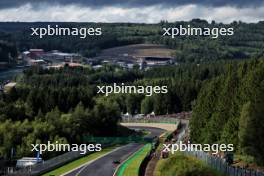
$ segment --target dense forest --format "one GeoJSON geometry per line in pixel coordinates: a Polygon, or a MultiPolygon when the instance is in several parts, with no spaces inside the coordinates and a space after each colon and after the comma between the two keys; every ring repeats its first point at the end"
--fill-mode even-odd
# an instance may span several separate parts
{"type": "Polygon", "coordinates": [[[18,52],[15,44],[11,42],[1,41],[0,39],[0,62],[5,62],[10,64],[15,62],[17,55],[18,57],[18,52]]]}
{"type": "Polygon", "coordinates": [[[219,61],[202,64],[185,64],[155,68],[145,71],[136,69],[126,70],[114,65],[106,65],[97,71],[89,67],[81,68],[67,68],[56,70],[46,70],[36,67],[27,70],[16,78],[18,85],[7,93],[0,93],[0,156],[10,157],[10,149],[15,148],[17,157],[34,155],[28,149],[31,143],[44,143],[48,141],[59,141],[67,143],[81,143],[84,135],[105,136],[115,136],[124,135],[119,130],[118,124],[122,113],[128,112],[132,114],[141,113],[147,114],[153,112],[157,114],[177,113],[183,111],[194,111],[190,122],[191,132],[191,141],[197,143],[231,143],[235,145],[236,152],[254,157],[259,164],[263,166],[263,146],[262,141],[264,121],[263,116],[263,96],[264,60],[253,60],[245,61],[219,61]],[[136,85],[168,85],[168,94],[155,94],[150,97],[140,94],[112,94],[106,97],[97,93],[97,85],[110,85],[115,82],[136,85]]]}
{"type": "Polygon", "coordinates": [[[177,60],[179,62],[194,62],[199,63],[209,61],[232,59],[237,59],[258,58],[263,56],[264,40],[264,22],[252,23],[250,24],[236,21],[230,24],[217,23],[213,21],[209,24],[206,20],[195,19],[188,22],[180,22],[170,23],[163,21],[157,24],[144,24],[122,23],[46,23],[42,22],[36,23],[0,23],[0,39],[4,41],[12,43],[16,47],[19,52],[27,50],[31,48],[41,48],[47,51],[52,50],[59,50],[67,52],[77,52],[87,57],[96,56],[103,49],[124,45],[140,43],[148,43],[163,44],[175,50],[173,55],[177,60]],[[63,37],[47,36],[41,39],[35,36],[31,36],[31,27],[47,27],[48,24],[53,25],[58,25],[62,27],[102,27],[103,36],[93,36],[81,39],[77,36],[67,36],[63,37]],[[199,36],[177,36],[177,38],[173,39],[167,36],[163,36],[163,27],[178,27],[179,25],[205,28],[204,27],[212,28],[219,27],[234,28],[234,36],[220,36],[216,39],[212,39],[211,37],[199,36]]]}
{"type": "MultiPolygon", "coordinates": [[[[129,113],[133,114],[142,113],[147,114],[153,111],[157,114],[177,113],[183,111],[194,111],[190,124],[192,142],[203,143],[230,143],[235,144],[236,152],[253,157],[260,165],[264,165],[264,144],[262,139],[264,123],[263,115],[264,99],[264,63],[262,58],[264,53],[264,22],[250,24],[239,22],[234,22],[230,24],[224,24],[195,19],[189,22],[180,22],[170,23],[163,21],[158,24],[129,24],[65,23],[58,24],[65,27],[102,27],[103,36],[91,37],[84,39],[77,37],[46,37],[42,39],[30,36],[30,27],[42,27],[52,23],[0,23],[0,62],[6,62],[10,63],[23,51],[33,48],[42,48],[46,51],[53,50],[60,50],[66,52],[77,52],[87,57],[96,56],[103,49],[123,45],[139,43],[147,43],[164,44],[175,51],[173,55],[178,63],[178,65],[154,68],[144,71],[138,69],[126,70],[114,65],[104,65],[101,69],[95,70],[88,66],[83,68],[72,68],[66,67],[59,70],[44,70],[38,67],[30,68],[16,78],[17,85],[7,93],[0,93],[0,157],[9,158],[11,149],[15,149],[17,157],[35,155],[28,150],[31,143],[45,143],[49,141],[59,141],[63,143],[81,143],[84,135],[105,136],[117,136],[122,134],[118,125],[122,113],[129,113]],[[175,27],[189,24],[195,27],[233,27],[235,34],[229,37],[221,36],[217,39],[201,36],[171,38],[162,36],[162,27],[175,27]],[[96,93],[98,85],[110,85],[115,82],[133,85],[168,85],[168,94],[155,94],[150,97],[140,94],[112,94],[108,97],[96,93]]],[[[50,157],[44,155],[43,158],[50,157]]]]}
{"type": "Polygon", "coordinates": [[[259,165],[264,165],[264,144],[263,140],[264,132],[264,84],[264,60],[253,60],[251,61],[235,63],[226,65],[225,70],[221,75],[216,77],[209,81],[207,81],[201,89],[194,108],[190,126],[191,126],[191,138],[193,142],[214,144],[212,143],[219,143],[234,144],[237,152],[245,155],[252,156],[259,165]]]}
{"type": "Polygon", "coordinates": [[[194,98],[196,98],[201,86],[205,80],[211,79],[222,72],[222,64],[208,64],[200,65],[193,64],[186,65],[156,68],[148,71],[141,71],[136,68],[129,71],[113,65],[107,65],[99,70],[95,70],[91,68],[66,68],[59,70],[46,70],[36,67],[25,71],[23,75],[18,76],[16,80],[18,85],[7,93],[1,94],[0,101],[0,152],[1,156],[9,157],[11,148],[15,148],[17,157],[25,155],[32,155],[28,149],[31,143],[37,143],[58,140],[62,142],[73,143],[81,143],[83,135],[109,136],[122,135],[119,131],[118,123],[122,113],[128,112],[132,114],[143,112],[145,114],[150,113],[153,111],[158,114],[174,113],[191,110],[194,98]],[[137,94],[112,94],[106,98],[104,95],[97,94],[97,85],[101,85],[106,84],[110,85],[113,83],[124,83],[136,85],[168,85],[169,94],[156,94],[151,97],[137,94]]]}

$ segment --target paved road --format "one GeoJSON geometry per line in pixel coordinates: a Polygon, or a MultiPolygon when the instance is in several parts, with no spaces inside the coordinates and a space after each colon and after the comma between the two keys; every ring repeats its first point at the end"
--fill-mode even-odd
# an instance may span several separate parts
{"type": "MultiPolygon", "coordinates": [[[[112,163],[116,160],[123,161],[136,151],[142,146],[142,144],[132,143],[121,147],[105,156],[74,171],[66,175],[67,176],[113,176],[114,173],[117,166],[112,163]]],[[[132,127],[129,128],[138,129],[145,129],[151,132],[147,137],[153,137],[161,135],[164,131],[164,130],[156,128],[132,127]]]]}

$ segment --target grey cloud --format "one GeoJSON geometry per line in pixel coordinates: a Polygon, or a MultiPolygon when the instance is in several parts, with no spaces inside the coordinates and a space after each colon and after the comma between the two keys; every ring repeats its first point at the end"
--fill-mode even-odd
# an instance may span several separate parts
{"type": "Polygon", "coordinates": [[[207,6],[219,7],[222,6],[226,6],[247,7],[245,6],[257,7],[261,5],[263,5],[263,0],[1,0],[0,3],[0,9],[18,7],[28,3],[32,4],[34,6],[41,7],[41,5],[46,4],[55,5],[53,4],[66,5],[70,5],[74,4],[83,6],[96,7],[100,8],[101,7],[109,6],[128,7],[139,7],[156,5],[171,6],[178,6],[182,5],[193,4],[207,6]]]}
{"type": "Polygon", "coordinates": [[[185,5],[167,8],[164,8],[160,6],[151,6],[134,8],[112,7],[92,8],[89,6],[84,6],[80,7],[75,5],[63,6],[50,6],[37,9],[28,4],[20,7],[0,10],[0,21],[22,21],[26,22],[39,21],[50,21],[55,22],[59,21],[92,22],[123,22],[156,23],[161,20],[176,21],[182,20],[186,21],[196,18],[205,19],[209,21],[214,20],[218,22],[230,23],[235,20],[240,20],[246,22],[256,22],[264,20],[264,6],[253,8],[245,7],[241,8],[228,6],[216,7],[209,7],[197,5],[185,5]]]}

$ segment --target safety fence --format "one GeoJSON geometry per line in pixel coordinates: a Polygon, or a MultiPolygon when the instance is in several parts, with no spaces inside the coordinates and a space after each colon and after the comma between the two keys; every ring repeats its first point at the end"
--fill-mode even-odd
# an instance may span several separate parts
{"type": "Polygon", "coordinates": [[[249,169],[237,167],[233,167],[233,166],[226,163],[224,159],[214,156],[202,151],[187,151],[189,152],[184,152],[185,155],[193,156],[205,162],[206,164],[220,172],[225,174],[229,176],[264,176],[264,173],[256,170],[249,169]]]}

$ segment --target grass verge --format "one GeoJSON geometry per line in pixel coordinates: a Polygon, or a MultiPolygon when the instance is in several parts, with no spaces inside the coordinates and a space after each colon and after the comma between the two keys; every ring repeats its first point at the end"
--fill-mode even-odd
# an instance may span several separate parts
{"type": "Polygon", "coordinates": [[[149,153],[151,150],[151,144],[147,144],[144,146],[129,159],[124,163],[123,164],[120,168],[117,175],[120,176],[138,176],[139,172],[139,169],[142,162],[149,153]]]}
{"type": "Polygon", "coordinates": [[[157,165],[155,169],[154,176],[226,176],[212,169],[203,162],[193,157],[185,156],[179,152],[178,153],[171,156],[169,158],[160,160],[157,165]]]}
{"type": "Polygon", "coordinates": [[[96,152],[85,156],[77,160],[71,162],[65,165],[47,173],[41,176],[57,176],[61,175],[78,167],[82,165],[99,157],[111,151],[117,147],[108,147],[110,148],[106,148],[99,152],[96,152]]]}

